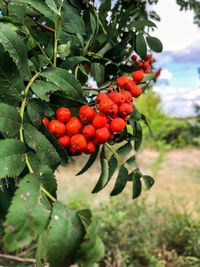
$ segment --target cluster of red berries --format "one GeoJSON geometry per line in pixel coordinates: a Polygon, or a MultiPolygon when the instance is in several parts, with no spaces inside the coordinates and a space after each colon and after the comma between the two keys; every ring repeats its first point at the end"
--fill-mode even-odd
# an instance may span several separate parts
{"type": "Polygon", "coordinates": [[[133,97],[136,98],[140,96],[142,92],[141,88],[135,84],[142,80],[145,75],[141,70],[133,72],[131,79],[126,76],[118,77],[117,84],[121,92],[113,90],[111,92],[107,91],[107,93],[98,93],[94,107],[88,105],[84,105],[80,108],[78,117],[71,117],[71,113],[69,109],[65,107],[59,108],[56,112],[56,119],[49,121],[45,118],[43,118],[43,123],[57,139],[61,146],[65,148],[70,155],[90,154],[95,151],[95,146],[106,143],[108,141],[113,139],[115,133],[120,133],[125,127],[128,121],[128,117],[133,111],[133,97]]]}

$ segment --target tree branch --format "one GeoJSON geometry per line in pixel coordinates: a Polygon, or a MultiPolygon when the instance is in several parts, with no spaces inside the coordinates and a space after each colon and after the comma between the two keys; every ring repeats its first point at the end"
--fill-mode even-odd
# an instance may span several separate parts
{"type": "Polygon", "coordinates": [[[54,33],[56,31],[54,29],[42,24],[43,23],[41,23],[31,15],[27,13],[26,12],[26,16],[27,16],[33,20],[36,24],[42,28],[43,28],[50,31],[54,33]]]}
{"type": "Polygon", "coordinates": [[[35,259],[27,258],[23,258],[16,256],[4,254],[0,254],[0,258],[2,259],[11,260],[23,262],[36,263],[36,260],[35,259]]]}

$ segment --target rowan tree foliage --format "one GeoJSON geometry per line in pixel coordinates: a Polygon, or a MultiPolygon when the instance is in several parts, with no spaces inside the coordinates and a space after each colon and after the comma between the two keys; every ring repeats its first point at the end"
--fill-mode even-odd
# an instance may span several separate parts
{"type": "MultiPolygon", "coordinates": [[[[146,1],[119,0],[113,5],[111,0],[102,0],[98,8],[94,5],[94,1],[64,0],[12,0],[0,0],[0,7],[2,14],[0,21],[0,177],[1,188],[0,193],[0,219],[3,226],[3,243],[4,251],[15,252],[28,247],[33,243],[37,242],[36,267],[44,266],[47,262],[52,267],[62,267],[77,263],[81,266],[90,266],[94,263],[100,261],[104,254],[104,247],[100,238],[97,233],[95,223],[90,210],[73,210],[56,200],[56,192],[57,186],[54,173],[60,164],[66,165],[71,157],[42,122],[43,116],[53,120],[57,108],[64,107],[69,108],[73,116],[77,116],[81,106],[95,103],[97,94],[105,91],[119,89],[116,82],[118,78],[124,75],[128,77],[139,68],[138,62],[131,59],[133,53],[138,56],[140,62],[144,62],[149,51],[162,52],[162,44],[152,33],[151,29],[156,29],[156,24],[152,21],[160,19],[155,12],[148,13],[146,9],[146,1]],[[87,83],[91,79],[95,79],[98,88],[90,88],[87,83]]],[[[100,155],[101,169],[100,177],[92,193],[96,193],[103,189],[111,179],[114,172],[119,172],[111,195],[118,195],[128,183],[132,184],[133,190],[132,197],[136,199],[140,195],[143,183],[148,190],[153,185],[153,178],[147,175],[142,174],[136,162],[135,155],[125,160],[126,155],[133,150],[138,150],[142,141],[141,120],[150,128],[145,116],[133,105],[133,113],[129,116],[126,127],[110,141],[103,145],[97,145],[95,152],[90,155],[86,164],[77,175],[79,175],[88,170],[100,155]]],[[[152,73],[144,73],[144,77],[139,85],[143,92],[149,88],[156,79],[155,71],[152,64],[152,73]]],[[[152,3],[158,1],[148,1],[152,3]]]]}

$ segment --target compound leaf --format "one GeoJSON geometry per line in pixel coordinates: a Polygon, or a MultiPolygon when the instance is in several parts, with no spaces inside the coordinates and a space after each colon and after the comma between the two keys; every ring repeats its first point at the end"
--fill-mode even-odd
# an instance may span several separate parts
{"type": "Polygon", "coordinates": [[[22,172],[25,167],[26,163],[25,162],[25,158],[26,146],[20,141],[16,139],[7,139],[3,140],[0,140],[0,178],[17,176],[22,172]]]}
{"type": "Polygon", "coordinates": [[[45,228],[50,214],[50,211],[44,208],[44,207],[40,202],[40,198],[41,194],[40,189],[40,183],[37,178],[36,174],[28,174],[19,184],[19,188],[17,189],[11,205],[4,225],[5,227],[4,245],[7,251],[13,251],[17,249],[22,248],[27,246],[41,234],[45,228]]]}
{"type": "Polygon", "coordinates": [[[129,179],[128,170],[122,165],[120,168],[115,184],[113,189],[111,193],[109,194],[112,196],[116,195],[122,192],[125,187],[127,182],[129,179]]]}

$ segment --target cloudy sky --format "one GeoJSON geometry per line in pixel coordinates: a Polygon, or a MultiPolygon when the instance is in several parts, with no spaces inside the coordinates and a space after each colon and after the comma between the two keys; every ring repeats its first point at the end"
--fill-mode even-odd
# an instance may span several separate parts
{"type": "Polygon", "coordinates": [[[179,11],[179,7],[176,5],[175,0],[162,1],[160,0],[157,5],[151,7],[161,16],[161,22],[157,23],[158,29],[154,31],[153,35],[157,37],[162,41],[164,49],[163,53],[159,54],[154,53],[157,61],[157,67],[161,67],[163,70],[159,80],[155,86],[154,90],[158,92],[161,95],[165,111],[172,115],[181,117],[193,115],[194,113],[193,104],[200,104],[200,81],[198,72],[198,68],[200,68],[200,28],[193,24],[193,12],[187,11],[188,12],[179,11]]]}

